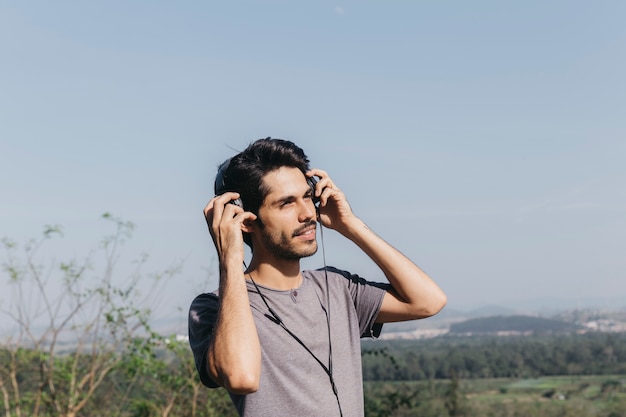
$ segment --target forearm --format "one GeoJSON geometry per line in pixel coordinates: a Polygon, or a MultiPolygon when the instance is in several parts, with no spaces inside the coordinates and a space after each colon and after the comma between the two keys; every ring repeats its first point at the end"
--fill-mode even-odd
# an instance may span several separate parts
{"type": "Polygon", "coordinates": [[[248,298],[247,289],[241,265],[231,262],[231,265],[220,265],[220,307],[218,320],[215,328],[213,340],[209,347],[208,358],[208,371],[214,380],[231,392],[241,394],[257,391],[260,375],[260,345],[248,298]]]}
{"type": "MultiPolygon", "coordinates": [[[[427,317],[437,313],[445,304],[447,300],[445,295],[439,286],[422,270],[412,261],[372,231],[366,224],[356,217],[351,217],[339,232],[352,241],[372,259],[382,271],[393,288],[393,295],[399,302],[382,312],[383,316],[381,321],[390,321],[403,320],[427,317]]],[[[390,307],[389,303],[386,307],[390,307]]]]}

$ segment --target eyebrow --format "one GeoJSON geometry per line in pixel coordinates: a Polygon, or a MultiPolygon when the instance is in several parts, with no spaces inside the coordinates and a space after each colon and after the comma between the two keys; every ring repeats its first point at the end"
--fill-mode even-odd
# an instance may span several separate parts
{"type": "Polygon", "coordinates": [[[273,202],[275,203],[271,204],[274,205],[278,206],[284,203],[295,201],[296,197],[292,195],[288,195],[279,198],[273,202]]]}
{"type": "MultiPolygon", "coordinates": [[[[281,204],[294,201],[297,197],[294,195],[286,195],[277,199],[270,205],[275,206],[280,206],[281,204]]],[[[312,196],[312,190],[308,187],[306,191],[303,195],[303,197],[307,198],[311,196],[312,196]]]]}

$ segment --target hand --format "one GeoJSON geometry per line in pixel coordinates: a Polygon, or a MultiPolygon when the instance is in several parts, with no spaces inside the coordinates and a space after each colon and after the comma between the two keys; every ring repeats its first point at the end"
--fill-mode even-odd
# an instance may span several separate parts
{"type": "Polygon", "coordinates": [[[256,220],[256,215],[250,212],[246,212],[241,208],[229,202],[239,197],[239,193],[227,192],[210,200],[203,211],[208,227],[219,256],[220,263],[231,257],[235,257],[234,261],[242,263],[244,260],[244,245],[242,232],[245,221],[252,221],[256,220]]]}
{"type": "Polygon", "coordinates": [[[320,177],[316,185],[315,194],[320,200],[319,209],[319,220],[323,226],[341,232],[342,228],[346,226],[348,222],[356,218],[344,194],[334,183],[325,171],[318,169],[313,169],[306,173],[307,177],[315,176],[320,177]]]}

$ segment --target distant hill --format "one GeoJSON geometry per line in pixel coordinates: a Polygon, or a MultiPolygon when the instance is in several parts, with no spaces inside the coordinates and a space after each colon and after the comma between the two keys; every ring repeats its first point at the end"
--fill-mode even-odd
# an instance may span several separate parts
{"type": "Polygon", "coordinates": [[[472,318],[476,318],[498,316],[510,316],[515,314],[516,312],[519,313],[520,312],[510,308],[497,305],[489,305],[481,307],[470,310],[465,313],[467,317],[472,318]]]}
{"type": "Polygon", "coordinates": [[[451,324],[450,329],[450,334],[463,334],[470,333],[474,334],[479,333],[485,334],[501,332],[532,332],[536,333],[557,332],[565,332],[578,330],[582,327],[572,323],[559,320],[549,319],[538,317],[519,315],[512,315],[510,316],[498,316],[477,318],[451,324]]]}

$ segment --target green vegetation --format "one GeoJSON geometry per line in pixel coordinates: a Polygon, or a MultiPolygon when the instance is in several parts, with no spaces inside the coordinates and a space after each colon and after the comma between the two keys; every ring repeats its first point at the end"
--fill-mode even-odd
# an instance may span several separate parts
{"type": "MultiPolygon", "coordinates": [[[[116,266],[120,259],[119,249],[132,232],[132,224],[105,214],[105,219],[112,222],[115,232],[103,240],[98,249],[82,260],[42,262],[41,250],[49,240],[62,234],[59,227],[47,227],[41,240],[22,245],[3,239],[2,278],[10,283],[12,293],[0,303],[3,325],[10,324],[0,344],[0,415],[5,417],[211,417],[236,415],[225,389],[209,390],[200,384],[188,344],[160,334],[150,327],[151,308],[144,300],[150,300],[154,294],[139,295],[137,289],[141,280],[151,279],[151,289],[178,272],[176,266],[157,274],[144,274],[141,269],[146,259],[142,256],[131,276],[117,277],[116,266]]],[[[460,417],[626,417],[626,333],[538,333],[528,337],[470,337],[448,336],[428,340],[363,342],[363,365],[366,417],[460,417]]]]}
{"type": "MultiPolygon", "coordinates": [[[[510,416],[554,417],[558,416],[611,417],[626,416],[626,375],[544,376],[529,378],[484,378],[462,379],[453,373],[452,378],[415,381],[364,381],[366,417],[418,416],[428,417],[463,416],[467,417],[510,416]]],[[[224,389],[209,390],[201,386],[196,376],[191,355],[186,342],[174,342],[147,351],[145,356],[126,355],[125,360],[110,372],[77,416],[118,416],[122,417],[183,416],[236,416],[224,389]]],[[[32,413],[38,382],[39,352],[19,350],[16,379],[20,387],[22,416],[59,416],[53,405],[53,399],[47,389],[36,414],[32,413]]],[[[11,399],[0,402],[6,416],[17,416],[15,404],[11,399]]],[[[8,350],[0,350],[0,364],[11,363],[8,350]]],[[[5,387],[7,394],[11,397],[11,387],[5,387]]],[[[57,390],[66,390],[62,385],[57,390]]]]}
{"type": "Polygon", "coordinates": [[[626,374],[626,333],[591,333],[583,334],[569,333],[565,334],[502,337],[494,336],[468,337],[448,336],[427,340],[403,341],[385,341],[363,342],[364,351],[379,353],[365,355],[363,362],[364,380],[393,381],[445,379],[452,378],[455,372],[461,379],[476,378],[530,378],[542,376],[571,375],[626,374]]]}
{"type": "Polygon", "coordinates": [[[618,376],[600,376],[546,377],[527,379],[477,379],[457,381],[451,380],[391,382],[365,382],[367,411],[367,417],[399,417],[409,416],[432,417],[453,416],[480,417],[626,417],[626,375],[618,376]]]}
{"type": "Polygon", "coordinates": [[[364,343],[363,366],[368,417],[389,416],[409,416],[432,417],[438,416],[493,417],[557,417],[626,417],[626,334],[589,333],[581,334],[538,335],[527,337],[441,337],[429,340],[374,342],[364,343]]]}
{"type": "Polygon", "coordinates": [[[134,353],[110,354],[120,359],[95,388],[89,394],[80,409],[73,408],[70,395],[73,391],[72,385],[77,383],[73,375],[89,373],[90,355],[84,355],[77,365],[69,355],[55,358],[55,372],[52,376],[42,372],[42,368],[48,361],[41,352],[21,349],[14,351],[0,349],[0,362],[2,366],[0,409],[5,417],[40,417],[76,416],[101,417],[116,416],[120,417],[235,416],[229,399],[224,390],[206,390],[200,383],[197,377],[193,360],[186,342],[170,342],[165,345],[157,346],[134,353]],[[10,377],[11,368],[15,370],[14,375],[10,377]]]}

